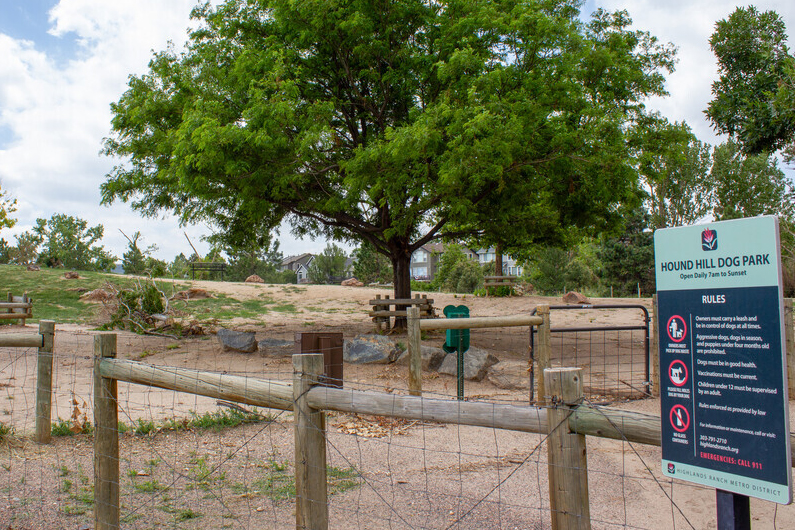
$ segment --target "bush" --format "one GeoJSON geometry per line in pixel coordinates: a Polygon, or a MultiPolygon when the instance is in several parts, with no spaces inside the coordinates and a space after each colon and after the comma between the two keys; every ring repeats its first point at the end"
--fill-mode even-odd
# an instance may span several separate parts
{"type": "Polygon", "coordinates": [[[505,285],[507,286],[492,287],[488,288],[488,295],[498,297],[506,297],[513,296],[515,293],[513,287],[505,285]]]}
{"type": "Polygon", "coordinates": [[[157,288],[152,280],[142,284],[138,281],[133,288],[122,289],[117,291],[114,286],[108,285],[109,290],[116,292],[116,305],[110,317],[110,322],[103,327],[107,329],[125,329],[140,333],[155,326],[155,321],[150,315],[166,312],[166,306],[163,295],[157,288]]]}
{"type": "Polygon", "coordinates": [[[452,292],[470,293],[483,284],[483,272],[478,264],[467,257],[459,245],[449,245],[441,257],[436,275],[430,285],[433,290],[442,290],[452,292]]]}
{"type": "Polygon", "coordinates": [[[473,261],[467,259],[466,261],[456,263],[452,270],[448,279],[445,283],[446,288],[455,292],[462,293],[472,293],[479,287],[483,287],[484,277],[483,272],[479,265],[473,261]]]}

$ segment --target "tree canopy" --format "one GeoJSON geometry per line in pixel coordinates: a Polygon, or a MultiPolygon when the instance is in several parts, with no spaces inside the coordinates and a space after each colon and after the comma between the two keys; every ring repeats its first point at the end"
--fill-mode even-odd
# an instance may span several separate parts
{"type": "Polygon", "coordinates": [[[206,5],[193,11],[201,26],[190,34],[185,52],[169,49],[155,54],[145,75],[130,77],[128,90],[113,107],[112,134],[105,142],[105,153],[123,159],[102,185],[103,202],[128,201],[144,215],[173,211],[185,222],[210,221],[227,235],[272,229],[287,218],[296,234],[324,235],[333,239],[366,241],[392,261],[396,297],[410,296],[410,253],[431,240],[485,234],[494,226],[510,243],[553,236],[574,225],[599,230],[618,219],[618,205],[636,197],[637,183],[625,146],[625,131],[648,95],[663,94],[664,71],[672,69],[674,51],[645,32],[631,31],[628,13],[596,11],[588,23],[581,22],[578,0],[487,1],[353,0],[343,3],[320,0],[229,0],[216,8],[206,5]]]}
{"type": "Polygon", "coordinates": [[[0,185],[0,231],[4,228],[11,228],[16,224],[16,220],[10,216],[16,211],[16,200],[10,197],[7,192],[3,191],[0,185]]]}
{"type": "Polygon", "coordinates": [[[631,134],[630,143],[636,153],[637,167],[643,185],[648,194],[646,204],[650,213],[650,226],[654,228],[691,224],[710,213],[714,202],[713,184],[707,177],[711,163],[710,146],[698,140],[686,123],[669,123],[664,117],[654,114],[641,117],[631,134]]]}
{"type": "Polygon", "coordinates": [[[795,209],[792,200],[793,188],[779,167],[776,158],[769,154],[745,155],[736,142],[731,140],[716,147],[713,156],[713,163],[710,173],[710,179],[715,189],[716,204],[713,214],[717,220],[723,220],[764,215],[778,215],[785,221],[792,222],[795,209]]]}
{"type": "Polygon", "coordinates": [[[87,221],[76,217],[63,214],[53,214],[50,219],[37,219],[31,235],[18,237],[18,246],[21,250],[26,240],[34,245],[33,250],[42,244],[42,248],[38,255],[38,262],[43,263],[50,267],[63,267],[71,269],[108,271],[114,267],[114,257],[101,245],[97,244],[102,238],[105,229],[101,224],[89,228],[87,221]]]}
{"type": "Polygon", "coordinates": [[[734,136],[746,153],[772,152],[784,148],[788,158],[795,159],[795,58],[789,53],[785,23],[775,11],[760,12],[754,6],[745,8],[739,7],[726,19],[718,21],[709,43],[718,60],[720,78],[711,86],[714,98],[709,104],[706,114],[718,131],[734,136]]]}
{"type": "Polygon", "coordinates": [[[330,242],[326,247],[323,252],[315,256],[311,262],[308,269],[308,278],[315,283],[333,283],[341,281],[344,277],[347,258],[342,248],[330,242]]]}

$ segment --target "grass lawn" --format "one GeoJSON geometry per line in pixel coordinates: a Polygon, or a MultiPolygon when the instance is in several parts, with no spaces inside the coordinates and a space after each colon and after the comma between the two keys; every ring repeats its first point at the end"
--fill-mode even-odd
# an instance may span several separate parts
{"type": "MultiPolygon", "coordinates": [[[[80,301],[80,295],[87,291],[102,287],[109,282],[120,288],[134,288],[137,279],[120,275],[79,270],[79,279],[64,279],[64,270],[43,268],[39,272],[27,271],[25,267],[13,265],[0,265],[0,301],[5,301],[8,292],[19,297],[26,292],[33,301],[33,319],[27,320],[34,323],[44,319],[60,323],[96,323],[101,305],[80,301]]],[[[263,293],[255,298],[240,300],[221,293],[212,293],[212,298],[189,301],[185,303],[172,303],[173,307],[179,310],[183,319],[201,322],[222,322],[237,318],[257,319],[268,312],[280,312],[293,313],[298,310],[293,305],[280,303],[263,293]]],[[[174,292],[188,288],[189,284],[174,284],[162,282],[157,285],[169,296],[174,292]]],[[[20,322],[15,320],[3,320],[0,325],[20,322]]]]}

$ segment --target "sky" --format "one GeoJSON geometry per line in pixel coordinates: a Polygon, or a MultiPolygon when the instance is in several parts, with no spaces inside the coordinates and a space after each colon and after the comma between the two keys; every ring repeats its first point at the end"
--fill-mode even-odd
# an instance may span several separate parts
{"type": "MultiPolygon", "coordinates": [[[[49,218],[56,212],[83,218],[92,226],[102,224],[106,232],[102,244],[120,258],[128,244],[119,230],[129,235],[140,230],[143,246],[158,245],[157,257],[170,261],[179,253],[192,254],[184,231],[203,254],[208,248],[200,239],[213,231],[205,225],[183,227],[170,215],[155,219],[144,219],[123,202],[101,207],[99,187],[117,161],[101,155],[102,139],[110,135],[111,103],[117,101],[126,89],[128,76],[144,74],[153,52],[163,50],[171,41],[179,49],[186,41],[194,0],[0,0],[0,187],[17,200],[16,227],[3,230],[0,236],[13,244],[15,235],[30,229],[38,218],[49,218]]],[[[582,11],[587,14],[600,7],[610,11],[627,8],[637,29],[648,31],[664,42],[671,42],[678,47],[677,70],[666,79],[670,96],[647,101],[647,107],[657,110],[672,121],[686,121],[700,140],[715,144],[726,139],[717,137],[702,113],[711,99],[711,84],[717,77],[717,67],[708,43],[716,21],[726,17],[739,5],[722,0],[587,0],[582,11]]],[[[284,256],[306,252],[321,253],[326,241],[294,238],[286,226],[277,237],[284,256]]],[[[790,45],[795,47],[795,1],[755,1],[759,10],[775,10],[787,24],[790,45]]]]}

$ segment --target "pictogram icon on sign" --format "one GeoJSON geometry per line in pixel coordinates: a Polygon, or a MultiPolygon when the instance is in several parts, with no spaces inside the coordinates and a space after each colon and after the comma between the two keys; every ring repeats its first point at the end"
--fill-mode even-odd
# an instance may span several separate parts
{"type": "Polygon", "coordinates": [[[690,422],[690,418],[689,413],[685,407],[677,404],[670,410],[670,421],[673,428],[678,432],[683,432],[688,429],[690,422]]]}
{"type": "Polygon", "coordinates": [[[678,387],[683,386],[687,382],[688,378],[688,371],[686,366],[684,362],[680,360],[674,360],[669,366],[668,372],[669,378],[674,385],[678,387]]]}
{"type": "Polygon", "coordinates": [[[674,315],[669,318],[666,328],[669,338],[673,341],[678,343],[683,341],[685,338],[687,333],[687,329],[685,321],[680,315],[674,315]]]}

